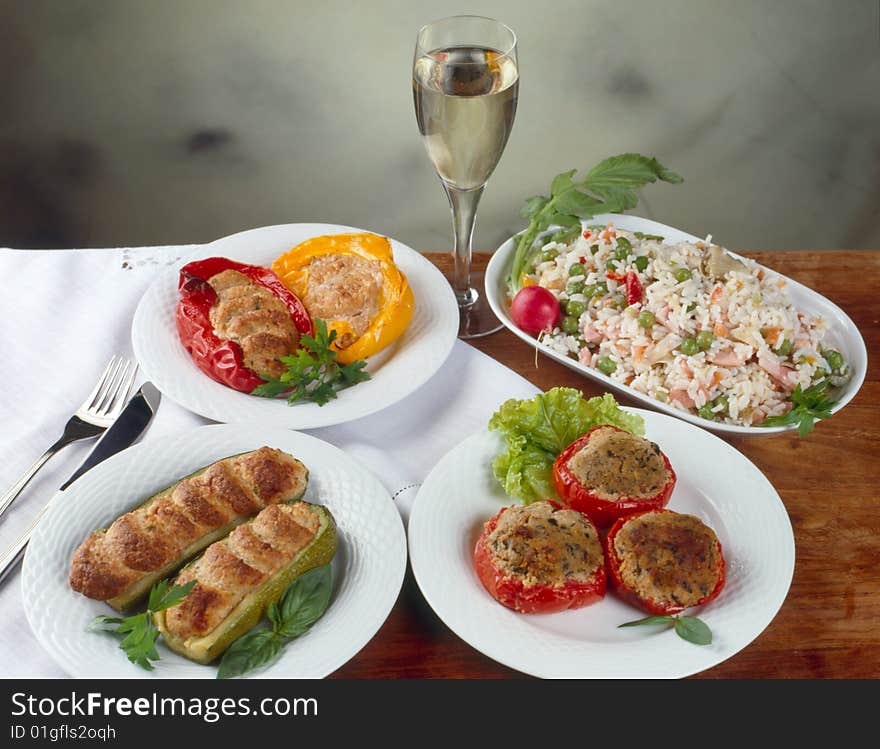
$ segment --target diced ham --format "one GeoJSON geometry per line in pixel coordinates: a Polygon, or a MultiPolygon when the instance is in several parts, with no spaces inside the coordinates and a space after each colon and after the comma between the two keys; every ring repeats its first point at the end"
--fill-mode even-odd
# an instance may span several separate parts
{"type": "Polygon", "coordinates": [[[789,391],[794,389],[793,377],[795,370],[781,363],[780,359],[770,351],[764,350],[759,353],[758,360],[758,365],[763,369],[779,384],[789,391]]]}
{"type": "Polygon", "coordinates": [[[584,339],[586,343],[598,343],[602,341],[604,337],[603,334],[594,328],[591,323],[588,323],[584,328],[583,333],[584,339]]]}
{"type": "Polygon", "coordinates": [[[727,367],[742,366],[746,360],[746,356],[732,347],[728,347],[719,350],[713,353],[709,356],[709,361],[714,364],[727,367]]]}
{"type": "Polygon", "coordinates": [[[695,404],[694,400],[690,397],[685,389],[674,388],[669,391],[669,399],[677,402],[689,409],[694,408],[695,404]]]}

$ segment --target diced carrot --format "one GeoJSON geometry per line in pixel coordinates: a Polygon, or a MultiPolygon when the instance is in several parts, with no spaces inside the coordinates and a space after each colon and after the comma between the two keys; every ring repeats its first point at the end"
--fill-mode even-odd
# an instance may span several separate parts
{"type": "Polygon", "coordinates": [[[715,386],[717,385],[724,379],[725,373],[719,370],[716,370],[713,376],[713,380],[712,385],[715,386]]]}
{"type": "Polygon", "coordinates": [[[764,272],[763,268],[759,268],[756,275],[759,280],[762,280],[764,277],[764,272]]]}
{"type": "Polygon", "coordinates": [[[643,361],[645,352],[647,348],[647,345],[633,345],[633,361],[636,363],[643,361]]]}
{"type": "Polygon", "coordinates": [[[761,332],[766,342],[772,347],[776,348],[780,340],[780,336],[782,333],[782,328],[764,328],[761,332]]]}
{"type": "Polygon", "coordinates": [[[524,287],[528,286],[537,285],[535,281],[524,274],[523,273],[522,280],[522,284],[524,287]]]}
{"type": "Polygon", "coordinates": [[[720,300],[723,294],[723,287],[719,285],[714,288],[710,295],[710,302],[715,303],[720,300]]]}
{"type": "Polygon", "coordinates": [[[714,335],[719,338],[727,338],[729,334],[729,330],[723,323],[719,322],[715,322],[713,329],[714,335]]]}

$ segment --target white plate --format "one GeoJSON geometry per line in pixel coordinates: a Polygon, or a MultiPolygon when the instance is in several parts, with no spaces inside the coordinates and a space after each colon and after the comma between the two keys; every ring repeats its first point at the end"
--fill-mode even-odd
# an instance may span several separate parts
{"type": "MultiPolygon", "coordinates": [[[[797,425],[771,427],[745,426],[717,423],[669,405],[619,382],[572,358],[554,351],[517,327],[510,317],[510,307],[507,297],[507,281],[515,247],[515,236],[503,243],[492,256],[485,275],[485,284],[488,301],[499,320],[518,337],[554,360],[602,384],[604,388],[617,391],[653,408],[719,433],[754,436],[766,436],[796,429],[797,425]]],[[[788,281],[787,291],[798,309],[824,318],[828,323],[828,329],[824,340],[828,347],[838,350],[852,369],[852,378],[836,393],[837,405],[832,409],[832,413],[839,411],[854,398],[864,380],[867,367],[867,351],[859,330],[843,310],[823,296],[803,285],[770,269],[766,269],[772,274],[788,281]]],[[[603,224],[610,221],[622,229],[660,235],[673,242],[696,241],[700,238],[654,221],[630,215],[614,214],[601,214],[589,220],[588,224],[603,224]]],[[[742,257],[732,252],[733,257],[742,257]]]]}
{"type": "Polygon", "coordinates": [[[718,533],[727,566],[727,584],[718,598],[704,607],[687,611],[706,621],[713,633],[713,644],[699,647],[677,637],[674,632],[651,627],[618,629],[619,624],[646,616],[643,612],[618,600],[610,590],[603,600],[585,608],[553,614],[518,614],[496,602],[482,586],[473,568],[472,552],[483,523],[511,502],[492,474],[491,461],[503,448],[503,440],[496,432],[481,432],[465,440],[438,463],[421,487],[414,503],[408,526],[411,565],[420,589],[436,613],[457,635],[490,658],[522,672],[547,678],[680,678],[711,667],[735,654],[758,636],[774,617],[787,595],[794,568],[794,538],[786,511],[774,488],[750,461],[715,435],[678,420],[642,409],[630,409],[645,418],[646,436],[660,445],[679,477],[668,508],[698,516],[718,533]]]}
{"type": "Polygon", "coordinates": [[[218,383],[200,371],[180,342],[175,323],[179,270],[188,261],[215,256],[224,256],[245,263],[269,265],[281,254],[310,237],[362,230],[351,227],[327,224],[289,224],[255,229],[226,237],[200,248],[195,254],[163,272],[145,293],[134,315],[132,338],[134,353],[146,376],[167,396],[189,410],[216,421],[231,423],[257,421],[293,429],[310,429],[347,422],[376,412],[402,399],[425,383],[443,364],[458,336],[459,313],[453,292],[441,272],[420,254],[395,240],[391,240],[395,262],[406,275],[415,297],[413,318],[404,335],[388,348],[369,359],[367,369],[373,379],[341,391],[338,398],[323,406],[312,403],[289,405],[282,399],[266,399],[239,392],[218,383]]]}
{"type": "Polygon", "coordinates": [[[118,647],[119,639],[112,634],[85,630],[95,616],[114,613],[105,603],[90,600],[70,589],[67,581],[72,553],[92,529],[105,526],[152,494],[202,466],[231,455],[267,445],[284,450],[304,461],[311,473],[305,501],[327,506],[338,524],[339,548],[333,562],[334,590],[329,608],[307,634],[288,643],[280,659],[258,676],[278,678],[322,678],[341,666],[368,642],[386,619],[400,591],[406,566],[406,542],[401,518],[387,491],[371,473],[339,449],[314,437],[281,429],[210,424],[174,437],[141,443],[99,464],[59,496],[33,535],[23,564],[22,587],[25,612],[37,639],[62,668],[74,677],[121,678],[215,678],[217,668],[190,662],[159,643],[160,660],[152,673],[130,663],[118,647]]]}

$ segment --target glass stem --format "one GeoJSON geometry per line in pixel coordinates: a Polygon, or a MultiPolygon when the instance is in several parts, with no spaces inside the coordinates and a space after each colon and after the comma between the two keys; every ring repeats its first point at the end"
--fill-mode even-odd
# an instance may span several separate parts
{"type": "Polygon", "coordinates": [[[471,288],[470,280],[472,253],[472,239],[477,207],[483,192],[484,186],[466,190],[455,188],[449,185],[444,180],[443,184],[452,212],[454,228],[454,266],[452,284],[459,306],[466,307],[475,303],[478,297],[477,291],[471,288]]]}

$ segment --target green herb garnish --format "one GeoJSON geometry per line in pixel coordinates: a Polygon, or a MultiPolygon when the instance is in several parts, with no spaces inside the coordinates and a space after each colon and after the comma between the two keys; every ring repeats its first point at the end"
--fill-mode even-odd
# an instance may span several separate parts
{"type": "Polygon", "coordinates": [[[712,643],[712,633],[709,627],[699,618],[691,616],[669,615],[656,615],[618,625],[620,628],[647,625],[671,624],[678,636],[687,641],[699,645],[707,645],[712,643]]]}
{"type": "Polygon", "coordinates": [[[119,646],[126,654],[129,660],[147,670],[154,670],[151,661],[159,660],[160,656],[155,648],[155,642],[159,634],[152,620],[152,614],[169,608],[180,602],[191,590],[195,584],[195,579],[183,585],[170,587],[168,580],[162,580],[153,587],[150,593],[146,612],[123,618],[102,615],[95,618],[87,628],[92,631],[107,631],[125,635],[119,646]]]}
{"type": "Polygon", "coordinates": [[[315,336],[304,335],[300,340],[300,346],[293,355],[280,357],[280,361],[288,368],[279,378],[262,378],[266,381],[252,391],[253,395],[272,398],[286,392],[289,405],[304,400],[310,400],[322,406],[336,397],[338,389],[371,379],[364,369],[366,362],[361,360],[340,366],[336,358],[336,352],[330,347],[336,338],[336,330],[328,332],[325,320],[315,319],[315,336]]]}
{"type": "Polygon", "coordinates": [[[573,237],[580,231],[581,221],[603,212],[615,213],[636,207],[638,200],[635,190],[657,180],[678,184],[684,180],[681,176],[663,166],[656,159],[632,153],[609,157],[591,169],[584,180],[576,182],[573,178],[578,170],[571,170],[558,175],[552,180],[550,197],[536,196],[527,199],[520,215],[531,223],[518,237],[509,282],[509,290],[512,296],[521,288],[523,271],[535,252],[533,246],[539,235],[553,225],[562,229],[557,235],[573,237]]]}
{"type": "Polygon", "coordinates": [[[788,413],[767,418],[763,423],[764,426],[777,426],[793,424],[797,424],[799,437],[804,437],[812,431],[816,420],[827,419],[831,417],[831,410],[837,402],[826,397],[825,392],[830,384],[827,378],[803,390],[799,383],[789,398],[794,405],[788,413]]]}
{"type": "Polygon", "coordinates": [[[225,652],[220,662],[217,674],[218,679],[234,678],[256,669],[265,667],[275,661],[288,641],[303,634],[321,617],[328,607],[332,590],[332,576],[330,564],[312,569],[298,577],[286,590],[279,602],[270,605],[267,612],[272,628],[254,630],[237,639],[225,652]]]}

